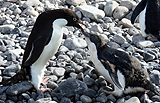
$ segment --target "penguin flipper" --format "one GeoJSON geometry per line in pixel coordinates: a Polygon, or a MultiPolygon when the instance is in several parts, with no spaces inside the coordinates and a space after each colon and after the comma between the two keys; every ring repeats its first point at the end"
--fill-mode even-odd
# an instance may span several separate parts
{"type": "Polygon", "coordinates": [[[117,70],[116,69],[115,70],[116,66],[112,64],[108,61],[105,61],[101,59],[101,62],[105,68],[109,71],[109,74],[113,82],[119,89],[123,90],[124,89],[120,82],[119,82],[117,74],[117,70]]]}
{"type": "Polygon", "coordinates": [[[136,7],[134,11],[133,12],[132,16],[131,17],[131,22],[133,25],[136,18],[140,13],[142,11],[143,11],[146,5],[146,0],[142,0],[136,7]]]}
{"type": "Polygon", "coordinates": [[[32,44],[32,48],[30,52],[30,54],[26,61],[21,65],[25,66],[29,66],[33,64],[40,56],[43,51],[44,48],[47,43],[48,45],[48,43],[50,39],[49,37],[40,37],[36,39],[32,44]]]}

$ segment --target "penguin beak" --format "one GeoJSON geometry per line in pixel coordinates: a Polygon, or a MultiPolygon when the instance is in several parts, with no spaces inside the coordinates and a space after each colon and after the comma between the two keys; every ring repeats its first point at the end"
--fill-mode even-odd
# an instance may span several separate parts
{"type": "Polygon", "coordinates": [[[85,26],[86,27],[87,27],[85,23],[80,20],[76,23],[78,23],[80,29],[82,29],[80,30],[84,32],[84,30],[79,24],[81,24],[85,26]]]}

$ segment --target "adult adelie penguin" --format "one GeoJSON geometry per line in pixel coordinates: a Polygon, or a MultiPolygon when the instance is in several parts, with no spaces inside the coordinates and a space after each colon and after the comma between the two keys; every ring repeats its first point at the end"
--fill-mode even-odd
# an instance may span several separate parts
{"type": "Polygon", "coordinates": [[[156,39],[160,40],[160,0],[142,0],[137,6],[134,11],[131,17],[131,23],[133,24],[137,16],[140,14],[139,20],[140,24],[140,28],[143,36],[146,37],[151,34],[151,38],[152,36],[158,38],[156,39]]]}
{"type": "Polygon", "coordinates": [[[78,28],[82,30],[83,32],[83,28],[79,25],[79,23],[83,24],[83,23],[76,14],[76,13],[71,10],[67,9],[56,9],[54,10],[46,11],[39,15],[35,23],[27,42],[24,54],[22,63],[22,67],[21,69],[15,76],[8,80],[2,82],[3,85],[7,85],[11,84],[16,83],[21,80],[27,80],[25,79],[31,80],[33,84],[36,89],[40,89],[44,91],[47,89],[43,88],[40,88],[40,84],[41,82],[45,82],[47,81],[43,78],[44,74],[44,69],[45,65],[50,58],[56,53],[61,43],[63,34],[62,29],[62,27],[67,26],[73,26],[78,28]],[[42,77],[43,79],[45,81],[42,81],[42,77]]]}
{"type": "Polygon", "coordinates": [[[140,64],[137,58],[126,53],[122,51],[115,49],[112,48],[108,46],[107,45],[104,39],[101,35],[92,34],[84,32],[83,33],[89,49],[89,53],[91,58],[91,60],[94,64],[97,70],[100,74],[104,76],[104,78],[114,86],[114,91],[108,91],[102,90],[106,93],[110,93],[116,96],[122,96],[123,93],[127,94],[133,92],[146,92],[149,90],[159,95],[160,95],[160,92],[158,92],[157,88],[152,84],[149,78],[149,76],[145,70],[146,69],[142,69],[140,64]]]}

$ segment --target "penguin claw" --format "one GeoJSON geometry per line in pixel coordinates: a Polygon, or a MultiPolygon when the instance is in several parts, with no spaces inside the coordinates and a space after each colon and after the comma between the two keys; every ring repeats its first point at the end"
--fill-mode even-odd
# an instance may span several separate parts
{"type": "Polygon", "coordinates": [[[42,80],[42,82],[40,83],[47,84],[49,83],[47,81],[50,79],[48,78],[43,77],[42,80]]]}
{"type": "Polygon", "coordinates": [[[50,91],[52,91],[48,88],[42,88],[38,89],[44,91],[42,92],[50,91]]]}

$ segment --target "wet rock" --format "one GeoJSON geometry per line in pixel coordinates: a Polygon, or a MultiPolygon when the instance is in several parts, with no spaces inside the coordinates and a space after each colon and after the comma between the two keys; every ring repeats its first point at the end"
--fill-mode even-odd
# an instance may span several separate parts
{"type": "Polygon", "coordinates": [[[59,84],[58,91],[59,89],[60,93],[65,93],[67,97],[70,97],[75,95],[76,94],[82,94],[86,92],[88,88],[87,85],[79,80],[71,78],[68,78],[67,80],[59,84]]]}
{"type": "Polygon", "coordinates": [[[89,97],[85,95],[82,95],[80,98],[80,100],[84,103],[91,103],[92,101],[93,100],[89,97]]]}
{"type": "Polygon", "coordinates": [[[18,83],[11,86],[6,90],[6,94],[9,95],[14,96],[19,94],[25,92],[33,87],[33,86],[30,82],[24,81],[19,83],[18,83]]]}

